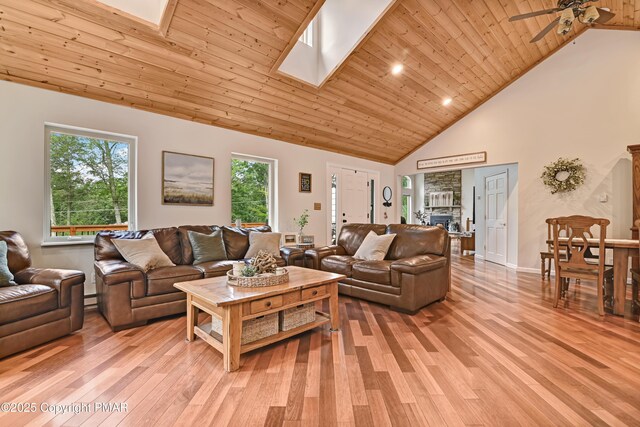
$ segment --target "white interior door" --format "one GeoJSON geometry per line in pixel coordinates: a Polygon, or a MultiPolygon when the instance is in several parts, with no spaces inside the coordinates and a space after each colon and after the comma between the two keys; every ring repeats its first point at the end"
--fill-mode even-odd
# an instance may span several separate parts
{"type": "Polygon", "coordinates": [[[345,223],[369,223],[369,212],[370,206],[368,190],[368,174],[361,171],[342,169],[341,174],[341,186],[339,187],[341,204],[341,212],[339,212],[338,225],[340,226],[345,223]]]}
{"type": "Polygon", "coordinates": [[[485,178],[485,198],[486,202],[485,211],[486,223],[485,238],[485,260],[503,265],[507,264],[507,204],[508,200],[507,177],[507,172],[505,172],[485,178]]]}

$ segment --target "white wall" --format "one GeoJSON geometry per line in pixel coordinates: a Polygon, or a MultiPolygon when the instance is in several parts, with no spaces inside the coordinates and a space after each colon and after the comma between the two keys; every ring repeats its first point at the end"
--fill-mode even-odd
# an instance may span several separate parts
{"type": "MultiPolygon", "coordinates": [[[[16,229],[25,236],[33,256],[34,265],[81,269],[87,273],[87,283],[91,282],[93,246],[53,247],[41,247],[44,199],[44,122],[50,122],[130,135],[138,136],[138,229],[186,224],[231,224],[230,177],[230,160],[232,152],[278,159],[279,229],[283,231],[295,230],[292,219],[306,208],[311,212],[310,224],[304,232],[315,235],[317,244],[324,244],[326,239],[326,192],[324,187],[327,163],[356,168],[379,171],[381,176],[380,189],[387,185],[395,189],[394,167],[378,163],[304,147],[97,101],[7,82],[0,81],[0,158],[3,162],[0,171],[0,200],[4,201],[0,213],[0,230],[16,229]],[[215,205],[211,207],[166,206],[161,204],[161,154],[165,150],[215,157],[215,205]],[[307,194],[298,192],[298,172],[312,173],[313,193],[307,194]],[[322,211],[313,211],[313,202],[322,202],[322,211]]],[[[388,222],[395,222],[395,210],[389,210],[388,222]]],[[[384,218],[380,197],[377,218],[384,218]]],[[[87,286],[88,293],[93,292],[92,286],[87,286]]]]}
{"type": "Polygon", "coordinates": [[[488,165],[518,163],[519,212],[518,261],[522,268],[537,268],[546,235],[545,218],[569,214],[583,214],[607,217],[613,222],[608,234],[614,237],[630,237],[631,215],[631,171],[630,156],[626,150],[627,145],[640,144],[640,32],[589,30],[572,43],[566,46],[476,110],[395,166],[397,175],[417,173],[416,160],[478,151],[488,151],[488,165]],[[582,159],[587,169],[587,179],[584,185],[572,193],[552,196],[539,179],[544,166],[561,156],[582,159]],[[608,194],[608,203],[599,203],[600,194],[608,194]]]}
{"type": "Polygon", "coordinates": [[[474,169],[463,169],[461,173],[461,230],[470,231],[466,229],[467,225],[467,218],[471,219],[470,224],[473,224],[473,191],[475,184],[475,173],[474,169]]]}

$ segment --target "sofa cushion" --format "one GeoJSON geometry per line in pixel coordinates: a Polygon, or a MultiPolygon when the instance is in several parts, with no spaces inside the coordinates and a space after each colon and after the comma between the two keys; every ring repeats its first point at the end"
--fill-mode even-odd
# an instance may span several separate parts
{"type": "Polygon", "coordinates": [[[177,266],[156,268],[147,272],[147,295],[158,295],[180,291],[173,286],[174,283],[185,281],[195,280],[203,278],[203,272],[197,267],[185,265],[179,265],[177,266]]]}
{"type": "Polygon", "coordinates": [[[7,245],[5,241],[0,240],[0,287],[13,285],[15,284],[13,281],[14,277],[10,270],[9,271],[7,256],[8,251],[7,249],[7,245]]]}
{"type": "Polygon", "coordinates": [[[368,233],[372,231],[379,235],[385,233],[386,226],[382,224],[357,224],[353,223],[343,225],[338,238],[337,245],[343,247],[347,255],[353,256],[361,245],[368,233]]]}
{"type": "Polygon", "coordinates": [[[178,235],[182,252],[182,260],[181,264],[189,265],[194,263],[194,259],[191,244],[188,236],[188,232],[191,231],[204,234],[210,234],[214,231],[220,228],[215,226],[201,225],[185,225],[178,227],[178,235]]]}
{"type": "Polygon", "coordinates": [[[212,261],[196,264],[193,265],[204,273],[204,277],[216,277],[225,275],[227,271],[231,270],[233,267],[233,263],[238,262],[237,260],[219,260],[215,261],[212,261]]]}
{"type": "Polygon", "coordinates": [[[245,258],[254,258],[261,250],[267,252],[275,256],[280,256],[280,248],[281,233],[267,232],[258,232],[252,231],[249,235],[249,241],[250,245],[246,254],[245,253],[245,258]]]}
{"type": "Polygon", "coordinates": [[[56,290],[48,286],[36,284],[24,284],[0,288],[0,324],[10,323],[41,314],[58,309],[58,295],[56,290]]]}
{"type": "Polygon", "coordinates": [[[385,259],[388,250],[396,234],[389,234],[377,235],[374,231],[370,231],[354,255],[354,258],[372,261],[380,261],[385,259]]]}
{"type": "Polygon", "coordinates": [[[20,234],[15,231],[0,231],[0,240],[7,242],[7,253],[8,265],[11,272],[15,274],[19,271],[31,266],[31,257],[26,243],[20,234]]]}
{"type": "Polygon", "coordinates": [[[177,265],[182,264],[182,250],[178,234],[178,230],[177,227],[168,227],[164,228],[152,229],[151,232],[156,239],[163,252],[168,256],[172,263],[177,265]]]}
{"type": "Polygon", "coordinates": [[[149,234],[140,239],[113,239],[112,242],[116,247],[126,261],[140,268],[144,271],[161,267],[167,267],[175,265],[161,248],[154,235],[149,234]]]}
{"type": "Polygon", "coordinates": [[[226,226],[222,227],[223,233],[223,237],[227,254],[227,258],[231,260],[237,260],[244,259],[249,247],[249,234],[251,231],[264,232],[270,232],[271,228],[267,225],[264,226],[251,228],[239,228],[226,226]]]}
{"type": "Polygon", "coordinates": [[[385,285],[392,285],[391,276],[391,261],[380,260],[382,261],[359,261],[354,264],[352,270],[352,277],[358,280],[377,283],[385,285]]]}
{"type": "Polygon", "coordinates": [[[132,231],[126,230],[128,231],[102,231],[97,234],[94,243],[94,258],[96,261],[109,260],[120,260],[124,261],[124,258],[113,243],[112,239],[140,239],[148,234],[148,230],[142,230],[132,231]]]}
{"type": "Polygon", "coordinates": [[[447,263],[447,259],[445,256],[429,255],[418,255],[413,257],[405,258],[391,262],[391,266],[392,270],[404,273],[415,275],[446,267],[447,263]]]}
{"type": "Polygon", "coordinates": [[[189,241],[192,248],[193,258],[193,264],[197,264],[210,261],[226,260],[227,258],[222,235],[222,230],[219,229],[210,234],[204,234],[193,231],[188,231],[189,241]]]}
{"type": "Polygon", "coordinates": [[[330,255],[322,259],[321,264],[321,270],[327,271],[339,274],[342,274],[348,277],[352,277],[352,268],[355,262],[359,262],[353,256],[347,255],[330,255]]]}
{"type": "Polygon", "coordinates": [[[445,255],[448,243],[448,232],[442,228],[438,227],[426,226],[411,224],[390,224],[387,228],[387,233],[392,233],[397,235],[390,247],[387,255],[387,259],[394,260],[398,260],[424,254],[445,255]]]}

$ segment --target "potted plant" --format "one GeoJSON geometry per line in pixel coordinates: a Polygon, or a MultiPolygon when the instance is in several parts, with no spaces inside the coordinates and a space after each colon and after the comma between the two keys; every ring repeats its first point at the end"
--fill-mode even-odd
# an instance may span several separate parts
{"type": "Polygon", "coordinates": [[[299,240],[301,243],[304,230],[304,229],[309,222],[309,214],[308,209],[305,209],[302,214],[298,217],[294,218],[294,222],[297,226],[299,230],[299,240]]]}

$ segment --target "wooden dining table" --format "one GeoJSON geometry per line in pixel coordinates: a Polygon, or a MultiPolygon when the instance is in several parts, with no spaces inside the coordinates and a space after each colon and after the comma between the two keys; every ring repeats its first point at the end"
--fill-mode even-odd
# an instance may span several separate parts
{"type": "MultiPolygon", "coordinates": [[[[625,311],[626,289],[629,268],[629,256],[638,256],[640,253],[640,244],[638,240],[630,239],[613,239],[607,238],[605,241],[605,249],[612,249],[613,253],[614,287],[613,314],[623,316],[625,311]]],[[[588,246],[595,248],[599,247],[599,239],[595,238],[586,239],[588,246]]],[[[566,245],[568,238],[558,238],[559,246],[566,245]]],[[[581,246],[581,239],[573,239],[573,245],[581,246]]],[[[546,242],[551,245],[555,242],[551,239],[546,242]]]]}

